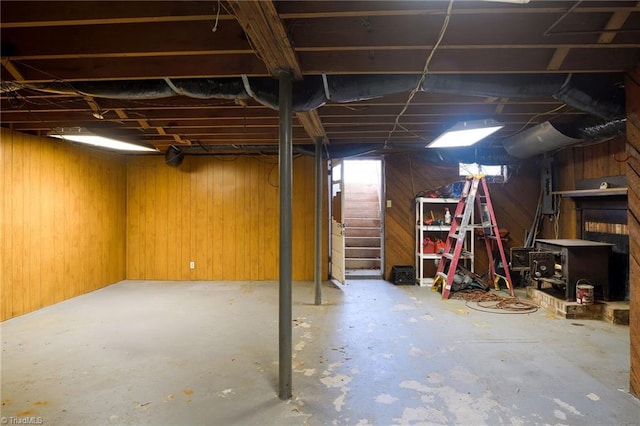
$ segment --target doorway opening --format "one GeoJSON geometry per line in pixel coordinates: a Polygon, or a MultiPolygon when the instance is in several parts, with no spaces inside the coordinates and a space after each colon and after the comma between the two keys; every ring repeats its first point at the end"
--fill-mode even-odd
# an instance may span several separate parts
{"type": "Polygon", "coordinates": [[[362,278],[381,278],[383,251],[383,226],[382,203],[383,198],[382,159],[363,159],[361,160],[344,160],[343,165],[343,218],[345,234],[344,242],[345,268],[345,274],[347,279],[362,278]]]}

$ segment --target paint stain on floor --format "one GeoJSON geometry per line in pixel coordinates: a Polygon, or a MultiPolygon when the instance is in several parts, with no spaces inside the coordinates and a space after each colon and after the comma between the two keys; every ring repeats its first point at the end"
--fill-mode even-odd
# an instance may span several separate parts
{"type": "Polygon", "coordinates": [[[593,393],[590,393],[586,395],[586,397],[593,401],[597,401],[600,400],[600,397],[597,395],[593,393]]]}
{"type": "Polygon", "coordinates": [[[393,395],[387,394],[380,394],[375,398],[375,402],[382,404],[391,404],[398,400],[398,398],[391,396],[393,395]]]}
{"type": "Polygon", "coordinates": [[[583,414],[573,406],[555,397],[554,402],[557,404],[562,408],[574,415],[581,416],[583,416],[583,414]]]}
{"type": "Polygon", "coordinates": [[[352,381],[352,377],[341,374],[337,374],[334,376],[326,376],[320,379],[323,384],[329,388],[340,388],[352,381]]]}

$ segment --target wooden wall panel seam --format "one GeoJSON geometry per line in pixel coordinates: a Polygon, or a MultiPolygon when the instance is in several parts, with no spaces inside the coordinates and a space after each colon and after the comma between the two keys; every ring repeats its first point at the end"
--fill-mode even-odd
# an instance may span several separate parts
{"type": "Polygon", "coordinates": [[[0,243],[1,256],[3,260],[2,299],[2,320],[26,313],[122,280],[125,276],[124,261],[124,213],[126,168],[122,157],[75,146],[62,142],[16,132],[2,128],[2,153],[10,147],[11,159],[4,154],[3,179],[10,180],[12,185],[2,185],[3,217],[12,217],[11,226],[4,223],[2,231],[11,234],[0,243]],[[111,250],[110,241],[118,242],[118,250],[111,250]]]}

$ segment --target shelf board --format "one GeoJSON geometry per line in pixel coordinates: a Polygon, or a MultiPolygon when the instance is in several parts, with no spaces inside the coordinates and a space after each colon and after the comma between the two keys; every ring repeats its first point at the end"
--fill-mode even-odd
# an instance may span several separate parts
{"type": "Polygon", "coordinates": [[[426,253],[421,255],[420,253],[416,253],[416,255],[424,260],[425,259],[429,259],[433,260],[440,259],[442,256],[442,254],[430,253],[426,253]]]}
{"type": "Polygon", "coordinates": [[[579,190],[561,191],[557,191],[551,192],[555,195],[559,195],[562,197],[567,197],[574,198],[581,197],[604,196],[627,195],[628,188],[624,187],[622,188],[593,189],[579,190]]]}
{"type": "Polygon", "coordinates": [[[424,225],[422,226],[418,225],[419,226],[417,227],[423,231],[438,231],[447,232],[452,228],[448,225],[442,225],[438,226],[434,225],[424,225]]]}
{"type": "Polygon", "coordinates": [[[420,198],[416,198],[416,202],[429,203],[454,204],[457,204],[460,200],[461,199],[453,198],[438,198],[418,197],[420,198]]]}

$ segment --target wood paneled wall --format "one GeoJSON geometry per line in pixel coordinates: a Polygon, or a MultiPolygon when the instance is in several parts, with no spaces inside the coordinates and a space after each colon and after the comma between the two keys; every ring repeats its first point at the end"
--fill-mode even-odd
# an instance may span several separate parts
{"type": "Polygon", "coordinates": [[[125,193],[126,169],[124,157],[107,154],[61,142],[15,132],[2,128],[0,144],[0,173],[2,177],[0,219],[0,284],[2,304],[1,315],[3,320],[35,310],[105,286],[125,278],[125,193]]]}
{"type": "Polygon", "coordinates": [[[640,398],[640,69],[636,69],[634,73],[629,73],[626,80],[627,118],[627,138],[625,163],[627,180],[629,190],[628,195],[628,218],[627,222],[629,233],[630,251],[629,270],[630,296],[630,382],[630,391],[640,398]]]}
{"type": "MultiPolygon", "coordinates": [[[[435,189],[461,179],[458,174],[458,165],[443,165],[431,163],[416,155],[401,154],[385,156],[385,177],[386,199],[392,201],[392,208],[385,208],[385,276],[388,280],[391,269],[394,265],[413,265],[415,261],[415,222],[414,197],[419,191],[435,189]]],[[[522,247],[525,237],[525,231],[530,228],[534,218],[540,187],[540,174],[538,166],[534,161],[525,162],[518,168],[514,168],[507,184],[489,184],[489,189],[499,227],[509,229],[510,239],[507,247],[522,247]]],[[[476,241],[476,271],[483,274],[487,269],[487,255],[482,241],[476,241]]],[[[435,217],[442,217],[444,213],[434,210],[435,217]]]]}
{"type": "MultiPolygon", "coordinates": [[[[279,213],[278,169],[276,157],[256,156],[233,157],[215,156],[187,156],[180,168],[168,167],[160,157],[145,157],[131,158],[128,165],[127,204],[127,279],[206,280],[278,280],[279,213]],[[195,270],[188,267],[191,261],[195,261],[195,270]]],[[[294,162],[293,197],[293,280],[314,280],[314,163],[311,157],[299,157],[294,162]]],[[[323,263],[326,277],[326,254],[323,263]]],[[[327,246],[325,229],[324,251],[327,246]]]]}
{"type": "MultiPolygon", "coordinates": [[[[626,136],[621,136],[613,140],[589,146],[568,148],[559,152],[554,158],[557,164],[557,190],[576,190],[576,181],[588,179],[622,175],[626,173],[626,162],[615,159],[624,159],[625,155],[626,136]]],[[[560,213],[558,220],[558,238],[575,238],[579,233],[577,226],[575,202],[570,198],[561,198],[560,213]]],[[[548,238],[556,238],[554,224],[551,217],[547,216],[543,221],[541,237],[548,238]]]]}

